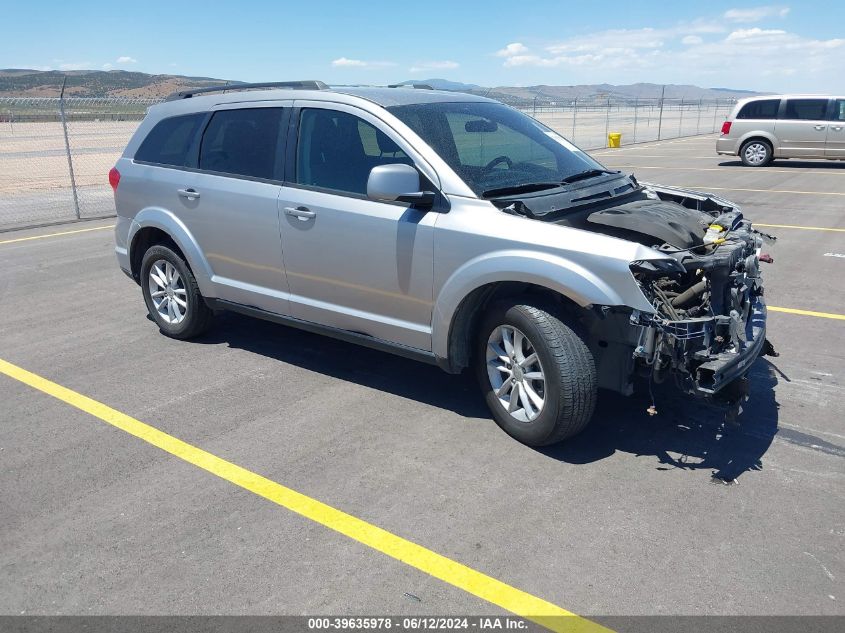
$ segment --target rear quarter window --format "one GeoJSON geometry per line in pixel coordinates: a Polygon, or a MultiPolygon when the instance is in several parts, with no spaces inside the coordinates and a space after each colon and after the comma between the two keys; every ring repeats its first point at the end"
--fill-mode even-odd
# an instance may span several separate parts
{"type": "Polygon", "coordinates": [[[827,99],[788,99],[786,103],[785,116],[784,118],[794,120],[823,120],[825,117],[827,103],[827,99]]]}
{"type": "Polygon", "coordinates": [[[770,100],[762,100],[749,102],[742,107],[737,116],[737,119],[755,120],[772,119],[776,119],[780,103],[780,99],[772,99],[770,100]]]}
{"type": "Polygon", "coordinates": [[[196,113],[188,115],[172,117],[164,119],[154,126],[141,144],[134,157],[136,161],[146,162],[163,165],[183,167],[187,165],[190,150],[201,124],[205,118],[205,113],[196,113]]]}

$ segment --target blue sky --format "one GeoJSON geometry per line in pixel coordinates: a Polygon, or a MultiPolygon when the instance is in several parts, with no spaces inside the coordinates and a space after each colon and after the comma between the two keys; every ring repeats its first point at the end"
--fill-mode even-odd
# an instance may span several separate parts
{"type": "Polygon", "coordinates": [[[769,5],[742,2],[598,1],[589,2],[429,0],[423,3],[368,1],[233,2],[155,1],[125,3],[45,0],[31,3],[12,2],[1,12],[0,67],[71,69],[119,69],[206,76],[252,81],[314,78],[333,83],[381,84],[415,78],[439,77],[484,85],[508,85],[654,82],[778,91],[845,92],[845,3],[813,0],[769,5]]]}

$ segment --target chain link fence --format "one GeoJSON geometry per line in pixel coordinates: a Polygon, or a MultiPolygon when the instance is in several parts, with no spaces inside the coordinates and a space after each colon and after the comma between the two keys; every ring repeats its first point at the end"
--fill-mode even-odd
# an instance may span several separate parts
{"type": "MultiPolygon", "coordinates": [[[[107,176],[148,108],[160,100],[124,98],[18,98],[0,97],[0,230],[42,225],[72,220],[114,216],[114,202],[107,176]]],[[[529,114],[585,149],[606,148],[608,133],[622,133],[622,145],[716,132],[735,102],[726,100],[715,101],[672,99],[623,100],[608,98],[579,99],[565,102],[537,98],[509,100],[509,104],[529,114]]]]}
{"type": "Polygon", "coordinates": [[[76,219],[104,217],[114,215],[114,202],[107,176],[148,108],[159,101],[146,99],[86,98],[0,98],[0,229],[40,225],[76,219]]]}
{"type": "Polygon", "coordinates": [[[639,99],[587,98],[570,100],[564,103],[546,99],[522,100],[511,104],[553,129],[583,149],[592,150],[607,147],[609,133],[621,133],[621,144],[625,145],[705,134],[716,133],[737,101],[730,100],[639,99]]]}

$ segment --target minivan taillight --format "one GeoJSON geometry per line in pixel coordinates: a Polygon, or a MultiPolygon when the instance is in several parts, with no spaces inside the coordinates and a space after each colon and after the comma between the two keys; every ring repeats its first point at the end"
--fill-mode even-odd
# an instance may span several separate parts
{"type": "Polygon", "coordinates": [[[721,135],[728,135],[730,132],[731,127],[732,123],[731,121],[725,121],[722,126],[721,129],[721,135]]]}
{"type": "Polygon", "coordinates": [[[116,167],[113,167],[109,172],[108,176],[109,180],[110,185],[115,193],[119,184],[120,178],[120,174],[116,167]]]}

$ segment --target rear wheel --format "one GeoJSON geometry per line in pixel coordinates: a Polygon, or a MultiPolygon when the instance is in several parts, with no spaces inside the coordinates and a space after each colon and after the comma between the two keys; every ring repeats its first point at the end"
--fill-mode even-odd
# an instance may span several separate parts
{"type": "Polygon", "coordinates": [[[764,166],[771,162],[773,154],[771,145],[765,141],[754,139],[745,143],[742,147],[740,153],[740,158],[744,165],[756,167],[764,166]]]}
{"type": "Polygon", "coordinates": [[[148,249],[142,260],[140,280],[144,299],[149,313],[164,335],[178,339],[187,339],[197,336],[207,330],[211,323],[212,312],[207,306],[199,291],[196,280],[187,264],[179,254],[164,245],[155,245],[148,249]]]}
{"type": "Polygon", "coordinates": [[[523,304],[498,304],[484,318],[478,336],[474,363],[480,386],[495,420],[509,434],[523,443],[534,446],[553,444],[575,435],[585,427],[593,415],[597,391],[595,363],[587,346],[575,332],[553,314],[537,307],[523,304]]]}

